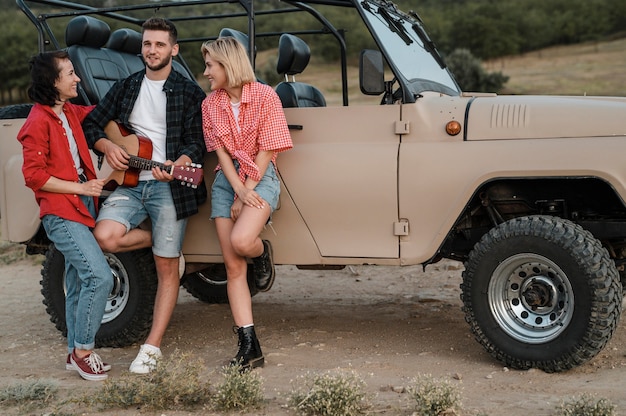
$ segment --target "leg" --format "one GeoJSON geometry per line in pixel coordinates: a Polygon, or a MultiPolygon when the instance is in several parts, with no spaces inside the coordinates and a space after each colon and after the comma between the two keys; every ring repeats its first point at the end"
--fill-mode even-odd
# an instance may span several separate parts
{"type": "Polygon", "coordinates": [[[273,262],[272,244],[268,241],[259,239],[259,235],[270,214],[270,208],[266,206],[262,209],[244,207],[240,215],[235,224],[231,237],[232,245],[236,252],[242,256],[251,258],[252,262],[255,285],[258,290],[262,292],[268,291],[272,286],[275,279],[275,268],[273,262]]]}
{"type": "Polygon", "coordinates": [[[106,252],[130,251],[152,246],[152,241],[151,231],[136,227],[147,218],[148,214],[143,204],[146,182],[142,182],[135,188],[118,187],[105,201],[99,213],[96,226],[93,232],[95,237],[102,249],[106,252]]]}
{"type": "Polygon", "coordinates": [[[264,365],[264,359],[262,351],[254,330],[251,297],[247,281],[247,265],[246,256],[259,256],[263,251],[263,246],[258,237],[270,213],[270,206],[261,210],[244,207],[238,218],[236,224],[230,217],[230,211],[234,195],[234,190],[220,170],[216,175],[212,189],[212,218],[214,218],[227,273],[227,290],[232,316],[237,327],[237,332],[239,339],[239,349],[235,357],[231,361],[231,365],[241,365],[244,370],[264,365]]]}
{"type": "Polygon", "coordinates": [[[150,231],[137,228],[127,231],[126,226],[116,221],[103,219],[97,223],[93,233],[103,251],[111,253],[120,252],[126,252],[148,247],[152,246],[152,237],[150,231]]]}
{"type": "Polygon", "coordinates": [[[259,236],[266,222],[270,215],[270,209],[267,204],[261,209],[244,206],[239,217],[232,228],[231,238],[231,244],[235,252],[242,257],[254,258],[260,256],[264,250],[263,244],[259,236]]]}
{"type": "Polygon", "coordinates": [[[145,343],[159,348],[176,304],[178,296],[180,283],[178,265],[179,257],[167,258],[154,255],[158,279],[158,286],[155,301],[152,326],[145,343]]]}
{"type": "Polygon", "coordinates": [[[273,164],[270,164],[263,178],[254,189],[266,203],[261,210],[244,206],[238,219],[231,237],[233,246],[240,255],[248,257],[252,259],[255,284],[257,289],[262,292],[269,291],[275,281],[275,270],[271,243],[267,240],[261,240],[259,236],[264,226],[270,218],[271,212],[277,208],[280,191],[280,184],[273,164]]]}
{"type": "Polygon", "coordinates": [[[90,380],[102,380],[107,378],[100,357],[93,352],[95,345],[95,336],[100,327],[108,296],[112,290],[113,282],[111,271],[105,257],[88,227],[82,224],[66,220],[56,216],[48,215],[43,220],[44,228],[59,251],[64,255],[66,263],[66,285],[68,293],[66,300],[66,323],[68,327],[68,351],[71,355],[71,363],[83,378],[90,380]]]}
{"type": "Polygon", "coordinates": [[[77,270],[72,266],[67,257],[65,257],[65,284],[66,288],[65,305],[67,335],[68,355],[73,352],[74,348],[76,313],[79,296],[80,286],[77,270]]]}
{"type": "Polygon", "coordinates": [[[158,278],[158,285],[154,308],[152,325],[148,336],[130,367],[130,372],[144,374],[150,372],[156,365],[156,360],[162,356],[160,348],[162,341],[176,304],[178,296],[180,283],[179,268],[179,258],[187,220],[185,219],[178,220],[170,189],[169,184],[156,181],[149,181],[145,186],[143,199],[145,209],[151,219],[152,229],[152,247],[158,278]]]}
{"type": "Polygon", "coordinates": [[[238,254],[232,246],[231,240],[231,236],[234,224],[230,218],[215,218],[217,232],[227,273],[227,289],[230,307],[236,326],[240,326],[248,325],[253,323],[251,298],[247,282],[247,263],[246,258],[238,254]]]}
{"type": "Polygon", "coordinates": [[[231,365],[240,365],[244,370],[264,365],[264,357],[254,329],[251,297],[247,282],[247,265],[246,258],[237,254],[230,243],[230,239],[233,229],[233,221],[229,218],[215,218],[218,235],[227,273],[227,289],[230,307],[237,330],[239,350],[236,355],[231,361],[231,365]]]}

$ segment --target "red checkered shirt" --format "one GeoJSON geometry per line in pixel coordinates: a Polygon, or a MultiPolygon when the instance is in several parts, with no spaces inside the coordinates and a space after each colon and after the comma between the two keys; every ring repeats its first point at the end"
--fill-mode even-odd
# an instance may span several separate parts
{"type": "MultiPolygon", "coordinates": [[[[240,163],[239,176],[243,183],[247,176],[256,181],[261,181],[259,169],[254,161],[259,151],[274,151],[272,163],[276,163],[277,153],[290,149],[293,145],[284,113],[279,97],[270,86],[257,82],[243,84],[238,120],[239,130],[231,106],[230,99],[225,90],[220,89],[213,92],[205,98],[202,104],[203,127],[206,146],[209,152],[222,148],[226,149],[233,159],[240,163]]],[[[219,163],[215,170],[222,169],[219,163]]]]}

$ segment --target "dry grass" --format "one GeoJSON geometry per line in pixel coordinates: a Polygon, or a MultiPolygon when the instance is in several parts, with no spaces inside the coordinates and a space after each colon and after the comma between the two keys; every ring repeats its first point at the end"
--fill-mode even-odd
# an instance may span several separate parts
{"type": "Polygon", "coordinates": [[[559,406],[553,416],[616,416],[616,406],[614,405],[608,400],[604,398],[597,398],[590,395],[584,394],[563,403],[559,406]]]}
{"type": "Polygon", "coordinates": [[[420,374],[412,380],[412,384],[408,389],[409,394],[415,401],[415,409],[419,415],[424,416],[455,415],[459,414],[461,407],[461,394],[459,389],[456,385],[452,385],[449,381],[436,379],[431,374],[420,374]]]}
{"type": "MultiPolygon", "coordinates": [[[[501,94],[577,95],[626,96],[626,38],[602,42],[593,42],[575,45],[551,47],[521,55],[506,57],[484,62],[484,69],[489,72],[501,72],[510,78],[501,94]]],[[[309,83],[319,88],[323,93],[329,106],[341,106],[341,92],[339,64],[322,63],[314,56],[305,71],[295,78],[299,81],[309,83]]],[[[380,104],[380,97],[365,96],[360,92],[358,82],[358,67],[352,64],[348,69],[350,104],[380,104]]],[[[258,67],[265,67],[269,71],[273,66],[272,58],[275,51],[265,51],[257,57],[258,67]]]]}
{"type": "Polygon", "coordinates": [[[298,377],[298,385],[290,394],[290,406],[298,415],[307,416],[353,416],[365,414],[370,406],[365,391],[365,383],[355,371],[338,371],[321,374],[308,374],[298,377]]]}
{"type": "Polygon", "coordinates": [[[626,96],[626,38],[603,42],[593,42],[575,45],[552,47],[518,56],[507,57],[487,62],[483,65],[488,72],[499,71],[510,77],[503,94],[577,95],[626,96]]]}

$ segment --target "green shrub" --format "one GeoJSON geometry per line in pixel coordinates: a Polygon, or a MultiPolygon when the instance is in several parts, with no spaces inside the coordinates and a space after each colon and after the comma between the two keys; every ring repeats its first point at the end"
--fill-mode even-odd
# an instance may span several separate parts
{"type": "Polygon", "coordinates": [[[488,73],[483,69],[481,61],[472,55],[468,49],[456,49],[446,57],[446,62],[450,71],[463,91],[495,93],[500,91],[509,79],[509,77],[499,72],[488,73]]]}
{"type": "Polygon", "coordinates": [[[53,401],[59,389],[55,381],[43,379],[32,380],[20,382],[10,385],[0,390],[0,404],[10,406],[16,405],[25,410],[37,407],[41,407],[53,401]]]}
{"type": "Polygon", "coordinates": [[[589,395],[583,394],[582,396],[573,398],[572,400],[562,403],[556,410],[555,416],[612,416],[616,415],[615,409],[616,407],[604,398],[596,399],[589,395]]]}
{"type": "Polygon", "coordinates": [[[313,375],[308,374],[301,377],[303,386],[291,392],[289,403],[300,415],[315,416],[351,416],[364,414],[369,406],[364,390],[365,384],[354,372],[345,373],[313,375]]]}
{"type": "Polygon", "coordinates": [[[450,412],[455,412],[460,409],[460,393],[458,389],[447,381],[436,380],[430,375],[420,375],[412,380],[411,384],[407,389],[410,395],[415,399],[417,413],[421,416],[436,416],[444,414],[457,414],[450,412]]]}
{"type": "Polygon", "coordinates": [[[223,382],[217,386],[217,391],[214,398],[215,408],[222,411],[237,410],[249,410],[259,408],[263,401],[262,381],[258,373],[251,371],[242,371],[241,366],[227,366],[222,369],[222,374],[224,378],[223,382]]]}
{"type": "Polygon", "coordinates": [[[211,396],[209,383],[201,380],[200,374],[207,372],[202,362],[196,359],[192,359],[189,354],[182,354],[177,350],[168,357],[159,360],[155,370],[146,375],[138,376],[128,372],[124,373],[119,377],[107,379],[104,383],[103,391],[98,394],[91,393],[88,398],[84,398],[83,401],[102,405],[106,407],[123,407],[139,406],[151,409],[189,409],[211,402],[211,396]]]}

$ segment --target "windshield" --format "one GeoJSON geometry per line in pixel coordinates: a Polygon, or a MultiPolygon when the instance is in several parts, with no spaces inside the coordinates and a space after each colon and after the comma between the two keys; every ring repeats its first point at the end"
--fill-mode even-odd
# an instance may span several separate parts
{"type": "Polygon", "coordinates": [[[414,97],[425,91],[432,91],[452,95],[460,95],[460,89],[446,68],[432,43],[424,31],[419,21],[396,9],[392,3],[384,1],[370,0],[360,1],[365,16],[374,34],[378,39],[381,50],[387,57],[387,61],[398,78],[404,83],[414,97]]]}

